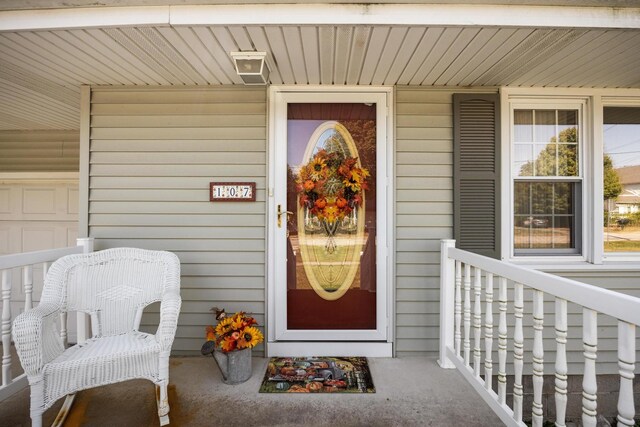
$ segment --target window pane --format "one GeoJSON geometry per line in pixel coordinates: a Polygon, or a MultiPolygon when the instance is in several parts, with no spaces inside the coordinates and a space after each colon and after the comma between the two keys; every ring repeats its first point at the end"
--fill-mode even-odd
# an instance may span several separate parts
{"type": "Polygon", "coordinates": [[[573,203],[573,198],[571,197],[572,187],[572,183],[554,183],[554,191],[555,195],[554,200],[553,213],[557,215],[559,214],[570,215],[574,210],[573,203]]]}
{"type": "Polygon", "coordinates": [[[514,148],[513,171],[514,176],[542,176],[546,177],[557,176],[579,176],[578,141],[578,110],[514,110],[514,148]],[[528,131],[533,128],[533,135],[528,131]],[[533,140],[528,142],[530,135],[533,140]],[[528,124],[531,119],[533,125],[528,124]]]}
{"type": "Polygon", "coordinates": [[[604,252],[640,252],[640,107],[605,107],[604,112],[604,217],[604,252]]]}
{"type": "Polygon", "coordinates": [[[555,110],[535,110],[535,124],[534,128],[535,136],[535,142],[556,142],[556,129],[555,110]]]}
{"type": "Polygon", "coordinates": [[[577,183],[529,182],[516,182],[514,188],[514,202],[514,246],[516,250],[544,249],[576,249],[575,234],[576,221],[574,206],[577,183]]]}
{"type": "Polygon", "coordinates": [[[516,144],[514,152],[514,170],[516,176],[533,176],[533,159],[532,144],[516,144]]]}
{"type": "Polygon", "coordinates": [[[570,142],[574,143],[578,142],[577,127],[577,111],[573,110],[558,110],[558,122],[559,142],[570,142]]]}
{"type": "Polygon", "coordinates": [[[553,194],[553,183],[540,182],[538,183],[528,183],[531,189],[531,214],[547,214],[552,213],[554,201],[553,194]]]}
{"type": "Polygon", "coordinates": [[[575,144],[557,144],[558,151],[557,176],[579,176],[577,145],[575,144]]]}
{"type": "Polygon", "coordinates": [[[536,157],[535,164],[535,176],[556,176],[557,150],[557,144],[553,143],[550,143],[545,145],[541,145],[537,144],[535,147],[536,152],[535,157],[536,157]]]}
{"type": "Polygon", "coordinates": [[[514,142],[533,142],[533,110],[515,110],[514,113],[514,142]]]}

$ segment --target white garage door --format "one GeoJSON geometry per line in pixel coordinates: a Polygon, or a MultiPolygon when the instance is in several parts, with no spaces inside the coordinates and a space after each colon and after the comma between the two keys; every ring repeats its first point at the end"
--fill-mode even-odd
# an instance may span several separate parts
{"type": "MultiPolygon", "coordinates": [[[[76,245],[78,210],[78,186],[77,179],[71,180],[12,180],[0,181],[0,255],[72,246],[76,245]]],[[[24,293],[20,269],[14,269],[12,277],[12,291],[11,300],[12,318],[24,310],[24,293]]],[[[33,276],[34,286],[33,292],[34,306],[39,299],[42,290],[43,276],[43,266],[34,266],[33,276]]]]}

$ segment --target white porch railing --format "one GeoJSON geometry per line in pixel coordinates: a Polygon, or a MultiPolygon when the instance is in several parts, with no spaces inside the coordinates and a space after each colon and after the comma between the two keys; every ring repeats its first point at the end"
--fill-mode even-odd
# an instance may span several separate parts
{"type": "MultiPolygon", "coordinates": [[[[2,309],[0,333],[2,345],[2,382],[0,388],[0,402],[28,385],[25,373],[12,379],[12,364],[20,362],[12,359],[11,349],[12,345],[11,331],[13,315],[11,309],[12,283],[13,269],[22,268],[22,283],[24,295],[24,310],[32,309],[34,300],[33,293],[33,270],[35,265],[42,265],[43,277],[52,262],[63,256],[72,254],[93,252],[93,238],[82,238],[77,240],[77,246],[72,247],[23,253],[0,256],[1,288],[2,309]]],[[[79,313],[77,319],[78,323],[77,336],[78,343],[83,341],[88,337],[89,328],[85,314],[79,313]]],[[[66,314],[62,314],[60,323],[63,342],[67,345],[67,323],[66,314]]]]}
{"type": "Polygon", "coordinates": [[[582,403],[582,424],[587,427],[596,426],[597,406],[596,362],[597,356],[597,317],[599,313],[618,319],[618,362],[620,382],[617,410],[618,425],[635,426],[635,417],[633,386],[636,352],[636,325],[640,324],[640,299],[586,284],[492,259],[455,248],[455,240],[443,240],[441,244],[441,284],[440,365],[445,368],[457,368],[507,426],[523,426],[523,367],[525,358],[523,325],[524,305],[524,288],[530,288],[533,293],[533,347],[530,355],[533,371],[533,386],[532,423],[534,427],[543,425],[543,402],[542,398],[544,363],[543,332],[544,318],[544,293],[555,299],[555,386],[556,426],[564,426],[568,399],[567,362],[567,301],[582,306],[584,361],[582,403]],[[512,305],[515,319],[514,332],[512,336],[514,380],[512,409],[506,404],[507,384],[506,374],[508,333],[507,324],[507,281],[513,282],[514,296],[512,305]],[[498,282],[497,393],[492,387],[494,364],[492,357],[494,341],[494,284],[498,282]],[[482,341],[484,327],[484,362],[482,358],[482,341]],[[482,300],[485,305],[483,322],[482,300]]]}

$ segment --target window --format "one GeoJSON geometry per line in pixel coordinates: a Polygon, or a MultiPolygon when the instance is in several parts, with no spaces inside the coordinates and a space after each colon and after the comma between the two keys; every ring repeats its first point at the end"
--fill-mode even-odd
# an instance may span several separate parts
{"type": "Polygon", "coordinates": [[[599,264],[613,262],[637,262],[640,257],[640,90],[579,90],[510,88],[503,90],[507,100],[503,129],[502,168],[501,215],[508,220],[503,222],[502,257],[533,264],[551,265],[557,263],[584,261],[599,264]]]}
{"type": "Polygon", "coordinates": [[[604,107],[603,114],[603,178],[604,234],[603,239],[605,255],[623,252],[633,252],[640,253],[640,107],[613,107],[604,107]]]}
{"type": "Polygon", "coordinates": [[[580,108],[521,108],[515,105],[512,110],[512,130],[511,134],[512,152],[511,171],[513,195],[512,193],[513,254],[517,256],[536,255],[577,254],[581,253],[581,208],[582,178],[580,159],[582,140],[580,129],[580,108]]]}

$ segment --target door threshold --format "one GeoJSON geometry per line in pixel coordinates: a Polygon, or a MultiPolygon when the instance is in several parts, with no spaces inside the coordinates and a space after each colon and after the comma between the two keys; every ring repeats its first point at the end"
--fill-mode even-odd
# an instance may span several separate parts
{"type": "Polygon", "coordinates": [[[322,356],[329,357],[333,356],[348,357],[393,357],[393,352],[392,343],[384,342],[280,342],[268,342],[266,345],[266,351],[267,357],[301,357],[322,356]]]}

